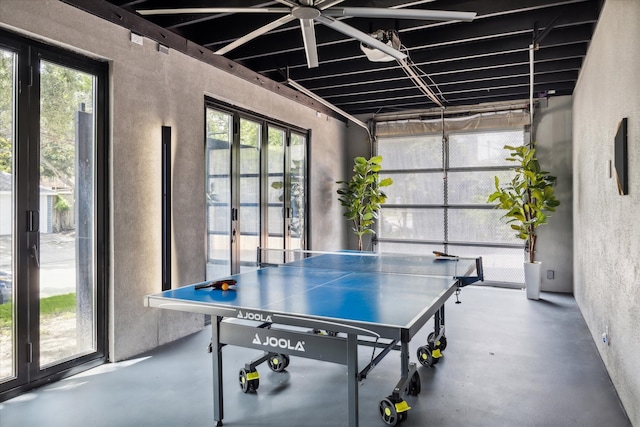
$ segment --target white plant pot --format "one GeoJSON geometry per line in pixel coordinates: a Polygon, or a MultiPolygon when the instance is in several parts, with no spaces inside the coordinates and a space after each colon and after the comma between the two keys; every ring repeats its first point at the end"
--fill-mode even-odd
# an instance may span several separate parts
{"type": "Polygon", "coordinates": [[[528,299],[538,300],[540,296],[541,279],[541,275],[542,267],[540,262],[524,262],[525,283],[526,293],[528,299]]]}

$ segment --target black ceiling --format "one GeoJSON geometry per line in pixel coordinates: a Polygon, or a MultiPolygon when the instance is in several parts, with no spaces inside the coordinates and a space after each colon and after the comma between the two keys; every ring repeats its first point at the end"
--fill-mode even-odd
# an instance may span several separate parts
{"type": "MultiPolygon", "coordinates": [[[[368,34],[380,29],[397,31],[412,60],[424,74],[422,79],[429,83],[434,92],[441,92],[445,106],[471,105],[480,103],[528,99],[530,86],[529,47],[537,35],[540,42],[535,54],[534,93],[538,96],[567,95],[572,93],[604,0],[373,0],[344,0],[337,7],[385,7],[404,6],[412,8],[478,12],[474,22],[442,22],[379,18],[346,18],[343,22],[368,34]]],[[[321,24],[315,24],[319,63],[317,68],[307,68],[299,21],[295,20],[228,52],[224,56],[276,82],[284,82],[287,76],[336,106],[352,114],[372,114],[431,108],[437,105],[419,91],[396,62],[370,62],[361,50],[359,42],[321,24]]],[[[213,51],[281,16],[271,14],[204,14],[146,15],[145,19],[213,51]]],[[[112,4],[135,14],[138,10],[192,7],[283,7],[279,2],[263,0],[108,0],[112,4]]]]}

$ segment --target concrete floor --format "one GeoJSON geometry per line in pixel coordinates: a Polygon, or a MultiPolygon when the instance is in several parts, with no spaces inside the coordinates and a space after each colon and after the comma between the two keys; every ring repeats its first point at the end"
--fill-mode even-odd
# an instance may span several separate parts
{"type": "MultiPolygon", "coordinates": [[[[412,408],[402,426],[581,426],[631,426],[572,295],[543,293],[540,301],[527,300],[523,291],[469,286],[461,292],[462,304],[447,303],[447,348],[441,361],[433,368],[418,367],[423,388],[419,396],[405,398],[412,408]]],[[[103,426],[213,426],[211,357],[206,351],[210,331],[205,330],[130,361],[105,365],[36,390],[0,404],[0,426],[66,427],[103,426]]],[[[256,394],[243,394],[238,386],[237,373],[244,363],[260,353],[256,351],[226,346],[223,351],[225,370],[225,426],[279,426],[330,427],[347,425],[346,366],[295,358],[284,373],[273,373],[264,365],[260,366],[260,386],[256,394]]],[[[360,427],[385,426],[378,414],[378,402],[389,394],[399,378],[399,357],[391,353],[360,385],[360,427]]],[[[415,361],[415,347],[425,343],[432,322],[412,342],[411,358],[415,361]]],[[[371,350],[360,348],[361,365],[368,363],[371,350]]]]}

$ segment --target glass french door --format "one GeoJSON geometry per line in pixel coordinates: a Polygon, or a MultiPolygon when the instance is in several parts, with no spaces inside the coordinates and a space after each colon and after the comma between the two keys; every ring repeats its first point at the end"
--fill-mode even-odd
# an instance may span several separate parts
{"type": "Polygon", "coordinates": [[[105,231],[104,190],[102,145],[104,140],[105,69],[102,64],[17,37],[6,37],[12,44],[0,47],[0,400],[32,387],[54,375],[64,375],[89,363],[101,363],[105,358],[104,297],[105,281],[104,256],[98,257],[98,248],[104,248],[105,231]]]}
{"type": "MultiPolygon", "coordinates": [[[[305,244],[305,234],[306,136],[302,133],[249,116],[244,116],[232,111],[206,106],[206,145],[207,257],[206,278],[211,279],[258,268],[258,248],[281,249],[303,249],[305,244]]],[[[283,252],[260,251],[261,262],[282,262],[283,252]]]]}
{"type": "Polygon", "coordinates": [[[288,232],[288,249],[306,249],[305,245],[306,215],[306,188],[307,184],[306,157],[307,139],[305,134],[292,132],[290,137],[289,166],[288,170],[289,194],[289,203],[290,209],[287,214],[286,221],[288,232]]]}
{"type": "Polygon", "coordinates": [[[206,144],[205,148],[206,170],[205,188],[206,200],[207,238],[206,243],[207,249],[206,278],[210,279],[230,274],[232,270],[232,245],[231,230],[236,221],[232,219],[231,188],[231,149],[233,141],[233,116],[228,113],[206,108],[206,144]]]}
{"type": "MultiPolygon", "coordinates": [[[[268,229],[267,238],[267,247],[274,249],[285,249],[285,234],[286,224],[283,220],[285,207],[285,164],[286,130],[269,125],[268,129],[267,168],[268,183],[267,187],[268,195],[268,203],[267,212],[269,220],[267,225],[268,229]]],[[[269,259],[276,254],[267,253],[267,262],[274,262],[277,260],[269,259]]]]}
{"type": "Polygon", "coordinates": [[[40,299],[39,322],[39,363],[41,368],[96,350],[96,284],[94,270],[95,250],[94,231],[95,203],[94,156],[95,134],[94,130],[95,76],[88,73],[41,59],[40,64],[40,131],[39,136],[40,172],[38,206],[39,218],[39,245],[32,243],[30,254],[39,270],[39,293],[40,299]]]}

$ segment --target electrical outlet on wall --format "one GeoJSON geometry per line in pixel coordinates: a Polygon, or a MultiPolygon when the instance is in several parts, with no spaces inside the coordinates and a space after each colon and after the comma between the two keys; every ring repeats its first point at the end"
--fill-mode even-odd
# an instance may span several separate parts
{"type": "Polygon", "coordinates": [[[130,39],[132,43],[139,45],[143,45],[143,37],[140,35],[139,35],[132,32],[130,34],[130,39]]]}

